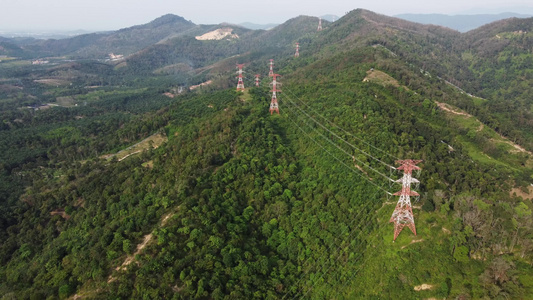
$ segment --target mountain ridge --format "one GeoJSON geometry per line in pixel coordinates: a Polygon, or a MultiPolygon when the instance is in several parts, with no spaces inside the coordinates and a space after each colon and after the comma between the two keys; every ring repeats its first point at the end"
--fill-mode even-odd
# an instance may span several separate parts
{"type": "Polygon", "coordinates": [[[515,17],[518,18],[528,18],[533,17],[532,15],[513,13],[507,12],[509,13],[491,14],[457,15],[433,14],[403,14],[393,15],[396,17],[423,24],[430,24],[443,26],[463,32],[467,32],[471,30],[476,29],[486,24],[501,20],[515,17]]]}

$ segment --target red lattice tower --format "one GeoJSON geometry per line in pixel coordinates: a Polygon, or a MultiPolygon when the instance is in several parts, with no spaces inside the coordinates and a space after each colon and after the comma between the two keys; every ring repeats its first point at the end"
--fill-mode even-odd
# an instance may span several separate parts
{"type": "Polygon", "coordinates": [[[396,169],[404,171],[403,177],[395,182],[402,183],[402,190],[393,195],[401,196],[391,217],[390,222],[394,223],[394,241],[405,226],[408,226],[416,236],[416,231],[412,209],[410,198],[410,196],[420,196],[415,191],[411,191],[411,183],[418,183],[419,181],[412,177],[412,170],[420,170],[420,167],[416,166],[422,160],[399,160],[395,162],[402,165],[396,169]]]}
{"type": "Polygon", "coordinates": [[[277,88],[282,84],[277,82],[277,77],[281,77],[281,75],[277,74],[273,74],[272,76],[273,80],[271,84],[272,86],[272,98],[269,111],[270,111],[271,115],[272,115],[275,110],[279,115],[279,108],[277,98],[277,92],[281,92],[282,91],[277,88]]]}
{"type": "Polygon", "coordinates": [[[296,51],[294,56],[297,57],[299,57],[299,44],[297,41],[296,46],[296,51]]]}
{"type": "Polygon", "coordinates": [[[319,18],[319,22],[318,26],[317,31],[321,31],[322,29],[322,25],[321,18],[319,18]]]}
{"type": "Polygon", "coordinates": [[[256,74],[255,77],[255,86],[258,87],[259,85],[259,79],[260,75],[258,74],[256,74]]]}
{"type": "Polygon", "coordinates": [[[274,60],[272,59],[270,59],[269,68],[270,68],[268,76],[271,77],[273,76],[274,72],[273,73],[274,60]]]}
{"type": "Polygon", "coordinates": [[[238,72],[237,70],[238,78],[237,91],[242,91],[246,88],[244,88],[243,78],[242,76],[243,72],[242,68],[244,67],[244,64],[237,64],[238,72]]]}

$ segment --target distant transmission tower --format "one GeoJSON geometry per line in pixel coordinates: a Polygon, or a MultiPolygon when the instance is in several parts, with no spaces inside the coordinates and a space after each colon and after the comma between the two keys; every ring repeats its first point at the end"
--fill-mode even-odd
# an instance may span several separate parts
{"type": "Polygon", "coordinates": [[[415,191],[411,191],[411,183],[418,183],[419,181],[412,177],[412,170],[420,170],[420,167],[416,166],[422,160],[399,160],[395,162],[402,165],[397,170],[404,170],[404,176],[395,182],[402,183],[402,190],[393,195],[401,196],[391,217],[390,222],[394,223],[394,240],[397,238],[403,227],[407,225],[416,236],[416,231],[410,198],[410,196],[420,196],[415,191]]]}
{"type": "Polygon", "coordinates": [[[237,70],[238,78],[237,91],[243,91],[245,89],[244,86],[242,74],[243,72],[242,68],[244,67],[244,64],[237,64],[238,72],[237,70]]]}
{"type": "Polygon", "coordinates": [[[321,31],[322,29],[322,24],[321,19],[319,16],[319,21],[317,31],[321,31]]]}
{"type": "Polygon", "coordinates": [[[296,46],[296,51],[294,56],[297,57],[299,57],[299,44],[297,41],[296,46]]]}
{"type": "Polygon", "coordinates": [[[282,76],[278,74],[273,74],[272,76],[273,80],[271,84],[272,86],[272,98],[269,111],[270,111],[271,115],[272,115],[275,110],[279,115],[279,108],[277,98],[277,92],[282,92],[277,87],[281,85],[282,84],[277,82],[277,77],[278,77],[282,76]]]}
{"type": "Polygon", "coordinates": [[[269,75],[267,76],[272,77],[274,73],[273,70],[274,60],[272,59],[270,59],[269,68],[270,68],[269,73],[269,75]]]}
{"type": "Polygon", "coordinates": [[[259,79],[260,75],[258,74],[256,74],[255,77],[255,86],[258,87],[259,85],[259,79]]]}

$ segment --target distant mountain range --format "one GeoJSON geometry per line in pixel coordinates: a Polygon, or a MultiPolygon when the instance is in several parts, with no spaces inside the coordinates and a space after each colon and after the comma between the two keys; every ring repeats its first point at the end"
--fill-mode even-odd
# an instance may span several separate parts
{"type": "MultiPolygon", "coordinates": [[[[134,26],[115,31],[84,34],[73,37],[58,39],[37,39],[29,37],[8,38],[0,37],[0,55],[4,55],[23,58],[35,58],[57,56],[68,56],[72,58],[102,58],[107,57],[109,53],[119,54],[125,57],[133,55],[133,59],[149,55],[162,49],[170,47],[175,50],[170,58],[172,63],[183,62],[177,57],[182,57],[186,53],[198,52],[192,45],[197,43],[194,37],[219,30],[230,30],[241,40],[246,41],[237,49],[226,52],[236,54],[244,49],[248,51],[260,49],[267,46],[271,47],[284,46],[294,43],[302,34],[316,31],[318,17],[302,16],[294,18],[281,25],[245,23],[236,26],[226,23],[221,24],[201,25],[195,24],[179,16],[169,14],[158,18],[146,24],[134,26]],[[183,47],[190,47],[186,51],[183,47]]],[[[411,22],[430,24],[447,27],[455,30],[446,30],[447,34],[454,35],[457,31],[464,32],[502,19],[525,18],[529,15],[507,13],[490,15],[463,15],[451,16],[434,14],[430,15],[404,14],[395,18],[387,17],[387,21],[403,27],[419,30],[429,30],[428,25],[420,26],[411,22]]],[[[162,58],[156,64],[151,58],[144,61],[153,62],[152,66],[162,67],[171,62],[162,58]]],[[[332,21],[339,17],[331,15],[322,15],[323,23],[325,27],[332,21]]],[[[376,18],[386,18],[382,15],[376,15],[376,18]]],[[[171,50],[165,49],[165,54],[171,50]]]]}
{"type": "Polygon", "coordinates": [[[21,38],[51,39],[60,39],[72,37],[85,34],[93,33],[93,31],[81,30],[45,30],[41,31],[37,30],[0,30],[0,36],[6,37],[21,38]]]}
{"type": "Polygon", "coordinates": [[[463,32],[466,32],[492,22],[509,18],[528,18],[533,16],[531,15],[512,13],[503,13],[499,14],[487,14],[465,15],[455,15],[433,14],[401,14],[393,16],[399,18],[406,20],[423,24],[430,24],[443,26],[463,32]]]}
{"type": "Polygon", "coordinates": [[[273,28],[279,25],[279,24],[274,23],[262,24],[257,24],[249,22],[246,22],[238,24],[239,25],[246,28],[254,30],[262,30],[260,29],[267,30],[273,28]]]}
{"type": "MultiPolygon", "coordinates": [[[[258,24],[249,22],[245,22],[243,23],[237,24],[239,25],[246,28],[254,30],[261,30],[259,29],[267,30],[271,29],[281,24],[274,23],[262,24],[258,24]]],[[[330,22],[333,22],[341,18],[336,15],[324,15],[319,17],[323,19],[330,22]]]]}

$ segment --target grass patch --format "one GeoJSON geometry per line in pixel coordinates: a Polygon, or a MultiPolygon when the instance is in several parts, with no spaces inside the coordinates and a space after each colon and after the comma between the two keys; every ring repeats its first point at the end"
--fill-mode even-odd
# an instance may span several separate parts
{"type": "Polygon", "coordinates": [[[478,97],[473,96],[472,99],[473,103],[477,106],[480,106],[488,101],[488,100],[478,97]]]}
{"type": "Polygon", "coordinates": [[[50,86],[65,86],[70,84],[71,82],[66,80],[58,79],[39,79],[33,81],[35,82],[50,86]]]}
{"type": "Polygon", "coordinates": [[[1,56],[0,57],[0,62],[4,63],[8,61],[14,60],[16,59],[15,57],[1,56]]]}
{"type": "Polygon", "coordinates": [[[497,165],[510,168],[517,171],[524,166],[533,166],[533,160],[530,158],[524,161],[524,157],[525,153],[515,147],[516,145],[493,130],[483,124],[476,118],[459,109],[443,103],[437,103],[446,114],[447,118],[451,120],[456,126],[466,133],[466,136],[457,136],[458,141],[463,145],[472,159],[481,163],[493,165],[497,165]],[[482,150],[486,148],[477,144],[475,140],[482,140],[496,148],[502,155],[496,157],[489,155],[482,150]]]}
{"type": "Polygon", "coordinates": [[[370,82],[378,84],[384,86],[391,86],[398,87],[400,86],[397,80],[392,77],[389,75],[381,71],[377,70],[369,70],[368,72],[367,70],[367,75],[363,80],[363,82],[370,82]]]}
{"type": "Polygon", "coordinates": [[[252,97],[249,92],[249,89],[245,89],[242,93],[240,97],[239,98],[241,101],[246,102],[251,101],[252,99],[252,97]]]}
{"type": "MultiPolygon", "coordinates": [[[[6,61],[2,61],[2,63],[0,63],[0,66],[7,68],[27,66],[28,66],[32,65],[30,61],[26,61],[14,59],[12,60],[6,61]]],[[[3,60],[2,58],[1,60],[3,60]]]]}
{"type": "Polygon", "coordinates": [[[471,142],[466,140],[464,137],[458,136],[457,138],[466,150],[472,159],[481,163],[493,165],[497,165],[509,168],[516,170],[516,169],[512,167],[508,164],[493,158],[486,154],[481,151],[477,146],[477,145],[471,142]]]}
{"type": "Polygon", "coordinates": [[[147,90],[146,88],[139,88],[141,89],[125,90],[116,90],[110,91],[100,90],[92,91],[86,94],[75,95],[75,99],[77,101],[96,101],[114,96],[114,97],[121,96],[129,96],[141,93],[147,90]]]}
{"type": "MultiPolygon", "coordinates": [[[[110,154],[102,156],[102,158],[111,159],[115,157],[118,161],[125,159],[130,156],[140,153],[151,148],[155,149],[168,140],[168,138],[159,133],[156,133],[138,143],[131,146],[114,154],[110,154]]],[[[149,165],[146,166],[149,167],[149,165]]]]}
{"type": "Polygon", "coordinates": [[[57,97],[56,100],[57,104],[64,107],[71,107],[75,105],[74,100],[73,98],[69,96],[64,96],[66,97],[57,97]]]}

